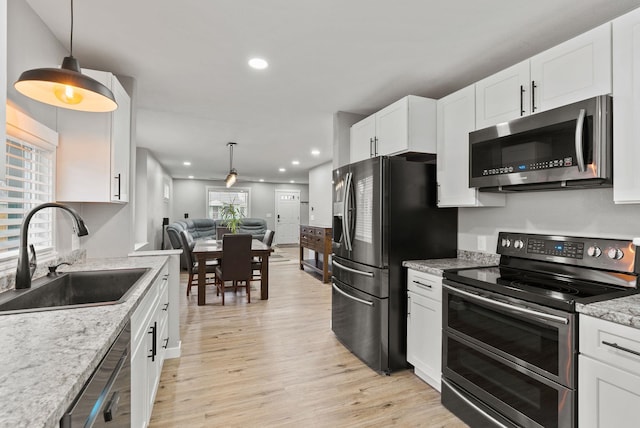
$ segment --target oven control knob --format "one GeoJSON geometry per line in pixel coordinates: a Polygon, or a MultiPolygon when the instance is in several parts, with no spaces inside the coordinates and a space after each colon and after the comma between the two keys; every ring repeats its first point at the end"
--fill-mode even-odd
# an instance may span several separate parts
{"type": "Polygon", "coordinates": [[[608,250],[608,257],[614,260],[619,260],[623,258],[624,254],[621,249],[616,248],[612,248],[608,250]]]}
{"type": "Polygon", "coordinates": [[[501,242],[502,246],[505,247],[510,247],[511,245],[511,240],[507,238],[503,238],[501,242]]]}
{"type": "Polygon", "coordinates": [[[514,241],[514,248],[519,249],[523,248],[524,246],[524,244],[522,240],[518,239],[514,241]]]}
{"type": "Polygon", "coordinates": [[[587,252],[588,256],[593,257],[599,257],[602,253],[601,249],[597,246],[592,246],[588,248],[587,252]]]}

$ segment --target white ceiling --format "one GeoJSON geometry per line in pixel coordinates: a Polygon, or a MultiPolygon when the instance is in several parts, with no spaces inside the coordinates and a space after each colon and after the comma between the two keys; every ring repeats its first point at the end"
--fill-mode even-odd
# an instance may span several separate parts
{"type": "MultiPolygon", "coordinates": [[[[408,94],[438,98],[640,6],[639,0],[218,0],[79,0],[74,3],[74,55],[83,67],[105,70],[134,78],[137,85],[137,146],[149,148],[174,178],[224,179],[229,169],[229,151],[225,143],[235,140],[234,166],[239,171],[239,181],[264,179],[271,182],[308,182],[308,169],[332,159],[333,114],[338,111],[369,114],[408,94]],[[271,65],[264,71],[251,70],[246,63],[253,56],[265,57],[271,65]],[[311,149],[320,149],[320,156],[311,156],[311,149]],[[278,173],[279,166],[287,169],[286,173],[278,173]]],[[[26,0],[65,47],[69,44],[70,0],[26,0]]]]}

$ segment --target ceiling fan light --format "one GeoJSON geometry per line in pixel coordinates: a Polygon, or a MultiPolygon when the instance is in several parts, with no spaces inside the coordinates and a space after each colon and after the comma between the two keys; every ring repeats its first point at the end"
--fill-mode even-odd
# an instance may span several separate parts
{"type": "Polygon", "coordinates": [[[65,57],[61,68],[44,68],[28,70],[22,73],[20,77],[14,84],[15,89],[24,95],[35,100],[58,107],[81,111],[96,112],[108,112],[117,109],[117,104],[111,90],[99,82],[81,73],[76,59],[72,57],[65,57]]]}

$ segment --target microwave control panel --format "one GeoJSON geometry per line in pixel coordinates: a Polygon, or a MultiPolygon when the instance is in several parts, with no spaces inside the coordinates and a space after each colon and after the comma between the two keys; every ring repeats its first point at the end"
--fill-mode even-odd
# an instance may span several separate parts
{"type": "Polygon", "coordinates": [[[482,174],[485,176],[511,173],[516,172],[521,172],[541,170],[547,169],[573,166],[573,157],[566,157],[561,159],[554,159],[529,163],[525,162],[507,165],[496,168],[484,169],[482,174]]]}

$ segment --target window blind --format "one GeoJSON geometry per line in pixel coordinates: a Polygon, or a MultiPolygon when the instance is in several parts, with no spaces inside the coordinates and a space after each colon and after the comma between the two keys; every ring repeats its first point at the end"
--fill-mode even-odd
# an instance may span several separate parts
{"type": "MultiPolygon", "coordinates": [[[[0,258],[16,255],[19,245],[20,227],[24,218],[29,211],[39,204],[53,200],[53,152],[25,142],[8,135],[6,143],[6,162],[5,181],[0,183],[0,258]]],[[[53,213],[49,210],[42,210],[33,217],[29,227],[28,242],[36,247],[40,251],[53,248],[53,213]]]]}

